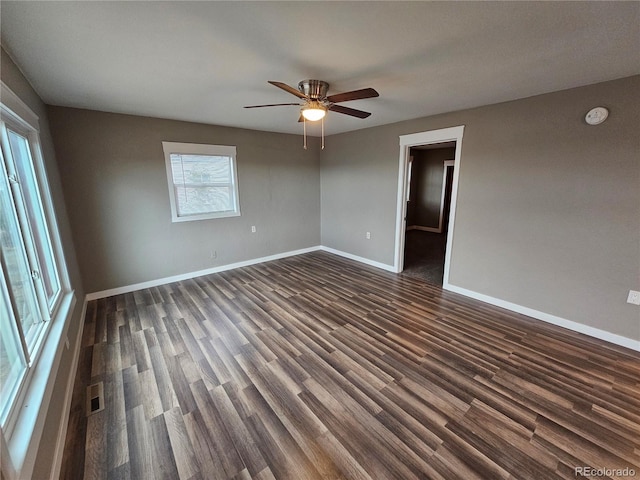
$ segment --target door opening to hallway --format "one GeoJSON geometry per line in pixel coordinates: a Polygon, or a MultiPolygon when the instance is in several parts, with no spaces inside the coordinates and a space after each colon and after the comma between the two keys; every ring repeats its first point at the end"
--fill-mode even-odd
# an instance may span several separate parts
{"type": "Polygon", "coordinates": [[[433,284],[443,285],[444,266],[447,245],[449,218],[454,173],[455,141],[437,144],[415,146],[410,148],[410,158],[408,168],[405,245],[404,250],[404,274],[419,278],[433,284]]]}

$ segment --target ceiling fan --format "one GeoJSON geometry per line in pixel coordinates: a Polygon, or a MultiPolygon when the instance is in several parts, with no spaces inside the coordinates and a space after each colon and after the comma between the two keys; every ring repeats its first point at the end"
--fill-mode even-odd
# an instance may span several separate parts
{"type": "Polygon", "coordinates": [[[327,111],[331,111],[363,119],[369,117],[371,113],[336,104],[344,102],[361,99],[371,98],[379,96],[378,92],[372,88],[368,88],[326,96],[329,88],[329,83],[319,80],[311,80],[303,80],[298,83],[298,90],[284,83],[275,81],[267,82],[294,95],[302,101],[301,103],[285,103],[247,106],[243,108],[257,108],[279,106],[301,106],[301,114],[298,121],[301,122],[305,120],[314,121],[320,120],[326,115],[327,111]]]}

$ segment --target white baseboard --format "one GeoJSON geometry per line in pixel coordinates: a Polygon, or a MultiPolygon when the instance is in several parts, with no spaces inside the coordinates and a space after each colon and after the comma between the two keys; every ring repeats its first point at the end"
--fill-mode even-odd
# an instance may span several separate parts
{"type": "MultiPolygon", "coordinates": [[[[288,257],[320,250],[350,259],[355,261],[391,272],[397,273],[394,266],[386,264],[325,246],[315,246],[297,250],[225,265],[135,284],[87,294],[86,301],[122,294],[206,275],[288,257]]],[[[603,340],[640,352],[640,341],[612,333],[506,301],[450,284],[444,283],[443,289],[457,293],[518,313],[603,340]]],[[[424,229],[429,227],[414,227],[418,229],[424,229]]]]}
{"type": "Polygon", "coordinates": [[[518,313],[583,334],[637,351],[640,351],[640,341],[619,335],[576,322],[506,301],[450,284],[444,284],[443,289],[463,295],[493,305],[518,313]]]}
{"type": "Polygon", "coordinates": [[[75,341],[75,347],[73,352],[72,363],[69,377],[67,383],[63,405],[63,413],[58,430],[58,437],[56,441],[54,457],[54,461],[51,472],[50,479],[55,480],[59,479],[62,463],[70,413],[71,404],[78,364],[82,343],[82,339],[87,306],[87,300],[85,296],[80,318],[80,323],[75,341]]]}
{"type": "Polygon", "coordinates": [[[323,251],[347,258],[368,265],[385,270],[396,273],[395,268],[391,265],[386,264],[345,252],[328,247],[324,246],[320,246],[319,250],[323,251]]]}
{"type": "Polygon", "coordinates": [[[427,227],[421,226],[414,225],[407,227],[407,230],[416,230],[429,232],[436,233],[442,233],[441,229],[440,229],[436,227],[427,227]]]}
{"type": "Polygon", "coordinates": [[[116,288],[90,293],[86,295],[86,300],[90,301],[98,299],[158,286],[220,272],[242,267],[302,254],[320,250],[321,246],[315,246],[302,249],[286,252],[249,260],[210,268],[206,269],[148,281],[116,288]]]}

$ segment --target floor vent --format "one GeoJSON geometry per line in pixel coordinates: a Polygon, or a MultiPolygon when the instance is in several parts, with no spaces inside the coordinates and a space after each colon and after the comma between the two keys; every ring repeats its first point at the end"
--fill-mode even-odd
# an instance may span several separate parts
{"type": "Polygon", "coordinates": [[[104,391],[103,382],[98,382],[87,387],[87,392],[86,397],[87,401],[86,408],[87,416],[94,414],[103,410],[105,406],[104,403],[104,391]]]}

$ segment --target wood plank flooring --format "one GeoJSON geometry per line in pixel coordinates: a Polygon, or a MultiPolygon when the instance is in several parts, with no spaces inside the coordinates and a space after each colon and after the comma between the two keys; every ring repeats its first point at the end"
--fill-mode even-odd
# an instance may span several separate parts
{"type": "Polygon", "coordinates": [[[316,252],[90,302],[88,306],[61,479],[358,479],[576,479],[574,467],[632,469],[640,476],[640,354],[450,293],[407,276],[391,274],[325,253],[316,252]],[[85,416],[85,387],[103,381],[107,407],[91,416],[85,416]]]}

